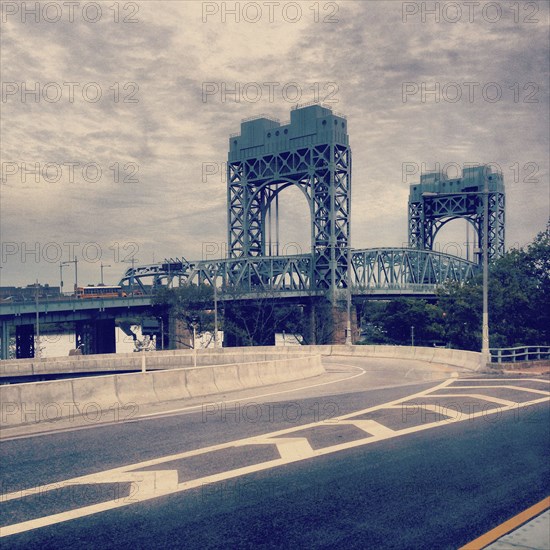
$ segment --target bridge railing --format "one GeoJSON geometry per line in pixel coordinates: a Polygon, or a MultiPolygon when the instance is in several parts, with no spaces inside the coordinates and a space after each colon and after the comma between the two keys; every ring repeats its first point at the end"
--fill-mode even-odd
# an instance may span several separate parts
{"type": "Polygon", "coordinates": [[[524,361],[541,360],[550,358],[550,346],[520,346],[522,347],[506,348],[494,348],[490,349],[491,357],[491,362],[496,363],[505,363],[510,362],[514,363],[524,361]]]}

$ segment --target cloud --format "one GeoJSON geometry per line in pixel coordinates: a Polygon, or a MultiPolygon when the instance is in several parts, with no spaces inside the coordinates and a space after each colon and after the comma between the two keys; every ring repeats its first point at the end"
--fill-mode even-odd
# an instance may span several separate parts
{"type": "MultiPolygon", "coordinates": [[[[266,6],[257,24],[222,16],[222,8],[203,23],[204,2],[138,2],[137,23],[113,21],[115,13],[104,3],[101,21],[88,24],[77,9],[71,24],[65,12],[59,23],[21,21],[20,14],[7,18],[1,37],[2,81],[17,86],[17,93],[3,98],[1,161],[19,166],[20,170],[0,185],[2,242],[18,243],[20,251],[51,242],[61,243],[66,258],[64,242],[77,242],[83,280],[98,282],[98,263],[84,261],[85,243],[97,242],[109,264],[116,262],[115,247],[137,242],[139,261],[148,262],[170,256],[202,257],[205,243],[226,241],[226,183],[222,172],[230,133],[239,131],[240,119],[264,113],[287,121],[293,102],[287,83],[296,83],[301,91],[300,101],[335,99],[334,109],[347,115],[354,158],[352,223],[353,247],[398,246],[407,240],[407,202],[409,181],[403,181],[402,164],[411,161],[430,169],[438,163],[494,162],[502,166],[507,187],[507,242],[525,244],[545,225],[549,215],[548,118],[548,4],[539,3],[538,23],[514,22],[513,12],[504,10],[501,20],[491,24],[478,13],[473,24],[465,16],[456,23],[422,21],[419,14],[403,22],[401,2],[337,2],[336,23],[323,23],[334,3],[301,2],[302,16],[293,24],[277,8],[271,23],[266,6]],[[29,173],[22,182],[22,164],[32,171],[38,162],[40,173],[48,162],[64,166],[59,182],[29,173]],[[439,84],[439,102],[430,94],[421,102],[422,82],[428,90],[439,84]],[[497,83],[503,98],[491,104],[483,95],[498,89],[489,83],[497,83]],[[417,85],[419,92],[403,99],[403,82],[417,85]],[[204,178],[204,163],[219,163],[219,172],[204,178]],[[102,177],[97,181],[82,167],[99,165],[102,177]],[[32,94],[20,96],[23,83],[30,89],[39,88],[38,102],[32,94]],[[219,92],[204,97],[204,83],[211,83],[219,92]],[[463,98],[453,103],[455,88],[448,83],[457,83],[463,98]],[[469,102],[467,82],[474,83],[475,100],[469,102]],[[57,91],[59,85],[63,94],[58,101],[48,101],[57,91]],[[72,177],[65,163],[79,163],[72,177]],[[70,82],[77,83],[70,102],[70,82]],[[253,92],[259,88],[262,94],[255,102],[253,92]],[[101,90],[101,99],[93,101],[95,91],[101,90]]],[[[26,284],[37,277],[55,283],[59,263],[19,253],[2,259],[2,284],[26,284]]],[[[280,216],[288,238],[308,242],[309,224],[306,205],[289,192],[280,216]]],[[[109,272],[114,281],[127,266],[118,262],[109,272]]],[[[463,228],[459,227],[445,238],[463,240],[463,228]]]]}

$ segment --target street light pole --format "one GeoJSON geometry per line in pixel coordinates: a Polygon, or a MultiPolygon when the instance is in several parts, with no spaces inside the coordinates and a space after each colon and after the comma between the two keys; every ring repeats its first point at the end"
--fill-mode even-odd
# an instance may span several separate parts
{"type": "Polygon", "coordinates": [[[196,325],[194,322],[192,326],[193,330],[193,366],[196,367],[197,365],[196,345],[196,325]]]}
{"type": "Polygon", "coordinates": [[[36,342],[35,357],[39,359],[41,358],[40,341],[39,311],[38,308],[39,284],[38,279],[36,279],[35,290],[35,299],[36,321],[36,342]]]}
{"type": "Polygon", "coordinates": [[[60,294],[63,295],[63,267],[66,265],[62,262],[61,261],[59,265],[60,273],[60,294]]]}
{"type": "Polygon", "coordinates": [[[488,246],[489,202],[489,187],[487,175],[488,174],[484,173],[483,213],[483,240],[482,247],[483,269],[483,302],[482,325],[482,351],[481,349],[482,366],[484,367],[491,361],[489,346],[489,330],[488,307],[488,246]]]}
{"type": "MultiPolygon", "coordinates": [[[[60,263],[60,276],[62,280],[62,266],[65,266],[74,263],[75,267],[75,281],[74,285],[75,297],[78,286],[78,271],[77,267],[78,261],[76,256],[75,255],[74,260],[65,261],[60,263]]],[[[61,280],[61,286],[63,286],[63,282],[61,280]]]]}
{"type": "Polygon", "coordinates": [[[346,332],[345,345],[352,345],[351,312],[351,250],[350,243],[348,243],[347,254],[347,263],[346,284],[347,288],[346,299],[346,311],[347,315],[346,328],[346,332]]]}
{"type": "Polygon", "coordinates": [[[218,348],[218,310],[217,289],[216,282],[214,279],[214,348],[218,348]]]}

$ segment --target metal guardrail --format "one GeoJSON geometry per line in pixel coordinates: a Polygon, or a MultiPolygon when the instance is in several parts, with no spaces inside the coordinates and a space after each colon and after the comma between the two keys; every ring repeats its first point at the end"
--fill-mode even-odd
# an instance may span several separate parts
{"type": "Polygon", "coordinates": [[[550,346],[521,346],[523,347],[505,348],[494,348],[490,349],[492,363],[503,363],[510,362],[514,363],[524,361],[528,361],[546,359],[550,359],[550,346]]]}

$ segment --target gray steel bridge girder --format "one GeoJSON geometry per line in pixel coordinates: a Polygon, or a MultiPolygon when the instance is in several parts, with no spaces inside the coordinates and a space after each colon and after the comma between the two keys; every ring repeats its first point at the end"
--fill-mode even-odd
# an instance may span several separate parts
{"type": "MultiPolygon", "coordinates": [[[[447,280],[462,282],[472,278],[477,273],[478,265],[455,256],[427,250],[402,248],[355,250],[351,252],[351,269],[350,276],[352,295],[384,294],[393,295],[402,293],[420,295],[435,294],[436,288],[447,280]]],[[[206,284],[218,287],[218,300],[247,299],[269,295],[317,296],[326,295],[326,291],[315,286],[312,277],[312,255],[306,254],[297,256],[239,258],[193,262],[180,262],[178,274],[184,284],[206,284]]],[[[144,266],[133,277],[157,280],[160,276],[159,265],[153,265],[148,272],[144,266]]],[[[120,284],[127,283],[131,275],[127,272],[120,284]]]]}

